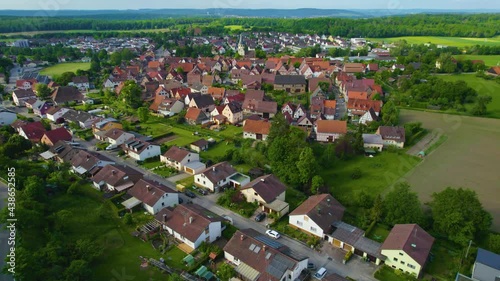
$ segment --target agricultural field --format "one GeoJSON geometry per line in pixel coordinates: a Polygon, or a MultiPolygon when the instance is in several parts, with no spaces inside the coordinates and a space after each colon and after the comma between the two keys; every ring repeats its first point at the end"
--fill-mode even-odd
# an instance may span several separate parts
{"type": "Polygon", "coordinates": [[[453,56],[457,58],[457,59],[470,60],[482,60],[484,61],[486,66],[493,66],[500,65],[500,55],[460,55],[458,56],[453,56]]]}
{"type": "Polygon", "coordinates": [[[463,187],[475,190],[484,207],[493,217],[493,227],[494,231],[500,231],[500,206],[497,201],[497,197],[491,195],[498,193],[498,185],[500,178],[497,165],[500,158],[500,151],[498,144],[500,137],[500,120],[494,119],[442,114],[418,111],[401,110],[401,122],[422,122],[424,128],[445,134],[449,137],[441,146],[425,157],[423,161],[409,173],[403,177],[419,195],[423,203],[430,201],[432,193],[441,191],[447,187],[463,187]]]}
{"type": "Polygon", "coordinates": [[[44,75],[47,75],[53,77],[58,76],[66,72],[72,72],[76,73],[77,70],[89,70],[90,68],[90,63],[61,63],[46,68],[41,71],[40,73],[44,75]]]}
{"type": "Polygon", "coordinates": [[[471,74],[461,74],[459,75],[441,75],[438,77],[444,80],[453,82],[458,81],[464,81],[471,87],[477,90],[480,95],[489,95],[493,98],[491,103],[487,107],[488,112],[486,117],[496,118],[500,118],[500,84],[494,81],[490,80],[486,80],[471,74]]]}
{"type": "Polygon", "coordinates": [[[480,45],[493,46],[500,45],[500,37],[498,36],[491,38],[470,38],[448,37],[422,36],[402,36],[404,37],[382,38],[370,38],[371,41],[376,42],[396,42],[402,40],[406,40],[410,44],[420,44],[431,43],[441,45],[461,47],[471,46],[476,45],[480,45]]]}

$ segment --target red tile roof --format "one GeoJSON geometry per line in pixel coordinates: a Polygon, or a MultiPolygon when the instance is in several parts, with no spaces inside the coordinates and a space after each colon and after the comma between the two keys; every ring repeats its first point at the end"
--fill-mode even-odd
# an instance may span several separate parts
{"type": "Polygon", "coordinates": [[[341,221],[344,215],[345,207],[341,204],[333,197],[329,194],[321,194],[319,195],[314,195],[310,197],[298,207],[290,213],[290,216],[299,215],[306,215],[320,227],[326,232],[330,232],[329,231],[333,222],[341,221]]]}
{"type": "Polygon", "coordinates": [[[346,134],[347,132],[347,122],[345,121],[333,120],[318,120],[316,123],[318,133],[322,133],[341,134],[346,134]]]}
{"type": "Polygon", "coordinates": [[[172,146],[163,156],[170,160],[181,162],[187,156],[191,153],[189,150],[175,146],[172,146]]]}
{"type": "Polygon", "coordinates": [[[247,132],[256,134],[269,135],[270,130],[271,126],[271,123],[263,120],[246,120],[243,129],[244,132],[247,132]]]}
{"type": "Polygon", "coordinates": [[[149,206],[154,206],[165,194],[170,193],[177,193],[177,192],[166,186],[157,182],[151,180],[145,179],[140,179],[127,193],[132,196],[138,199],[149,206]]]}
{"type": "Polygon", "coordinates": [[[70,141],[72,140],[72,136],[65,128],[61,127],[50,131],[45,132],[44,136],[49,139],[52,144],[54,144],[59,141],[62,140],[66,141],[70,141]]]}

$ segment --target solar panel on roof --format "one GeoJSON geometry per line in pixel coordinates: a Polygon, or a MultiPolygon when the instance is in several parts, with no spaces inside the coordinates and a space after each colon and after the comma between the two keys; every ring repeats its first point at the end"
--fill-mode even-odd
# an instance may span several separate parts
{"type": "Polygon", "coordinates": [[[284,245],[268,237],[261,235],[259,236],[253,237],[257,240],[273,248],[278,249],[282,247],[284,245]]]}
{"type": "Polygon", "coordinates": [[[270,256],[271,258],[271,254],[272,253],[268,252],[265,258],[267,260],[269,260],[270,256]]]}
{"type": "Polygon", "coordinates": [[[256,245],[255,244],[251,244],[249,248],[250,251],[253,251],[255,249],[256,245]]]}
{"type": "Polygon", "coordinates": [[[260,252],[259,251],[261,250],[261,247],[257,246],[256,246],[254,250],[254,254],[255,252],[256,254],[260,252]]]}

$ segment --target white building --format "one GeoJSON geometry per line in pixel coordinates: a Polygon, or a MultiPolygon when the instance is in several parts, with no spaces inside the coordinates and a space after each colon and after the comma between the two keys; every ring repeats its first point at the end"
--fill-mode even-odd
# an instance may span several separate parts
{"type": "Polygon", "coordinates": [[[142,204],[143,208],[150,213],[154,215],[164,208],[169,207],[173,207],[179,204],[179,197],[177,192],[168,187],[152,180],[140,179],[127,193],[133,197],[122,203],[126,208],[131,209],[137,205],[142,204]]]}
{"type": "Polygon", "coordinates": [[[137,139],[138,138],[133,138],[126,141],[123,145],[123,149],[126,154],[137,161],[143,161],[150,158],[156,157],[161,155],[161,149],[159,145],[157,145],[137,139]]]}
{"type": "Polygon", "coordinates": [[[165,154],[160,156],[161,162],[169,166],[174,168],[179,171],[185,171],[190,174],[194,174],[199,173],[206,169],[206,165],[200,162],[200,158],[198,153],[192,152],[186,149],[175,146],[172,146],[165,154]],[[194,169],[192,168],[197,167],[194,169]]]}
{"type": "Polygon", "coordinates": [[[206,169],[200,173],[194,176],[194,185],[205,188],[213,192],[217,192],[222,187],[228,186],[231,182],[230,177],[238,173],[228,162],[222,162],[206,169]]]}

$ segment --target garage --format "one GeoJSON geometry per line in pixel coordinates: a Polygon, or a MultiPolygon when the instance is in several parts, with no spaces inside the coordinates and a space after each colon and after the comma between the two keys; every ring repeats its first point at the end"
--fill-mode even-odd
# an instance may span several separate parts
{"type": "Polygon", "coordinates": [[[340,248],[341,246],[341,241],[334,239],[332,244],[333,244],[334,247],[340,248]]]}
{"type": "Polygon", "coordinates": [[[344,244],[343,249],[347,251],[353,251],[353,247],[347,244],[344,244]]]}

